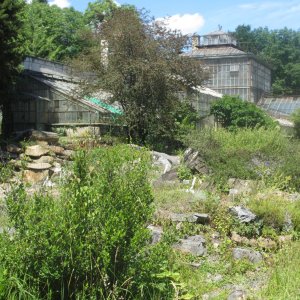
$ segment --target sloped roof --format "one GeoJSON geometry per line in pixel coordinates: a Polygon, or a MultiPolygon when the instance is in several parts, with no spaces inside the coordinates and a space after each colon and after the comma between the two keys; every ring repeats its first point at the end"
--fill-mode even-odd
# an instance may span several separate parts
{"type": "Polygon", "coordinates": [[[283,115],[288,116],[292,114],[296,109],[300,109],[300,96],[281,96],[274,97],[276,96],[272,97],[265,97],[261,99],[258,103],[258,107],[259,106],[274,115],[283,115]]]}
{"type": "Polygon", "coordinates": [[[204,35],[203,34],[204,37],[208,36],[217,35],[230,35],[228,33],[221,30],[218,30],[211,32],[204,35]]]}
{"type": "Polygon", "coordinates": [[[99,111],[100,112],[105,113],[122,114],[122,111],[117,107],[109,104],[105,102],[109,99],[109,94],[105,92],[98,91],[95,97],[82,96],[82,92],[78,83],[73,83],[75,82],[61,80],[53,77],[51,78],[41,76],[30,76],[33,78],[45,84],[66,95],[71,97],[77,101],[99,111]]]}
{"type": "Polygon", "coordinates": [[[215,47],[213,46],[210,46],[206,47],[200,47],[192,50],[192,51],[183,54],[181,54],[185,56],[196,57],[201,57],[203,58],[208,57],[206,58],[213,57],[218,57],[236,55],[247,55],[247,53],[234,47],[230,46],[219,46],[215,47]]]}

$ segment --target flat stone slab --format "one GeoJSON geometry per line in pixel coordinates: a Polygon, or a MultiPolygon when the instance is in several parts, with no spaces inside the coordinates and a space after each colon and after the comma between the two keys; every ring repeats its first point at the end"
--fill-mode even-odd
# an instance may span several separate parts
{"type": "Polygon", "coordinates": [[[41,157],[33,161],[35,163],[45,163],[52,164],[54,162],[54,158],[51,156],[41,156],[41,157]]]}
{"type": "Polygon", "coordinates": [[[48,163],[29,163],[28,165],[27,163],[27,168],[31,170],[39,171],[40,170],[47,170],[51,168],[52,166],[48,163]]]}
{"type": "Polygon", "coordinates": [[[26,147],[25,154],[31,157],[35,157],[37,158],[45,155],[49,153],[49,150],[44,147],[40,145],[33,145],[35,146],[30,146],[26,147]]]}
{"type": "Polygon", "coordinates": [[[200,235],[194,235],[196,236],[192,236],[185,238],[187,239],[180,239],[178,243],[173,246],[173,248],[178,250],[182,252],[191,254],[195,256],[202,256],[206,255],[207,251],[206,246],[205,247],[206,242],[204,237],[200,235]]]}

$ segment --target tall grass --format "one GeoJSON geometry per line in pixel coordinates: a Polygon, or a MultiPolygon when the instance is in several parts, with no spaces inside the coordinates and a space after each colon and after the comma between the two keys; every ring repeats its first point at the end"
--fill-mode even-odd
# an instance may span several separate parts
{"type": "Polygon", "coordinates": [[[289,186],[296,189],[300,189],[300,169],[296,167],[300,162],[300,158],[298,154],[300,149],[300,144],[297,140],[292,140],[283,135],[279,129],[266,129],[262,128],[248,129],[239,129],[232,132],[225,129],[220,128],[218,129],[213,129],[197,130],[190,133],[184,140],[185,145],[199,151],[199,152],[211,170],[214,181],[224,187],[227,181],[231,177],[246,179],[266,179],[265,174],[270,177],[281,176],[290,178],[289,186]]]}

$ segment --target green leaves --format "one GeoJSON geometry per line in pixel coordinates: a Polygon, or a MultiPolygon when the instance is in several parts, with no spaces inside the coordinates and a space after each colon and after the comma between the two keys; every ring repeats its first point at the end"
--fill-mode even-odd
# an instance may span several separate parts
{"type": "Polygon", "coordinates": [[[217,122],[219,122],[226,128],[233,130],[242,127],[252,128],[257,127],[275,127],[275,122],[268,115],[256,106],[256,105],[242,100],[237,97],[234,97],[225,95],[219,100],[214,103],[211,107],[211,112],[215,117],[217,122]]]}
{"type": "MultiPolygon", "coordinates": [[[[89,152],[79,151],[75,158],[73,173],[58,199],[42,194],[28,196],[22,187],[15,190],[9,197],[7,202],[10,219],[16,231],[12,239],[7,235],[0,236],[0,261],[3,268],[8,270],[7,280],[15,276],[20,281],[24,279],[24,289],[31,290],[38,299],[94,299],[95,294],[97,299],[115,299],[140,297],[142,285],[150,292],[158,288],[151,274],[158,272],[164,264],[167,252],[162,253],[159,246],[149,246],[150,234],[146,227],[152,214],[152,204],[153,198],[148,180],[149,155],[146,151],[128,146],[118,146],[107,149],[100,148],[89,152]]],[[[17,295],[21,295],[20,290],[14,286],[13,290],[17,295]]],[[[170,280],[164,279],[166,289],[170,286],[170,280]]],[[[7,296],[8,291],[4,289],[1,293],[7,296]]]]}
{"type": "Polygon", "coordinates": [[[84,47],[84,43],[81,36],[81,32],[85,29],[83,14],[71,8],[66,8],[62,9],[54,5],[54,6],[45,5],[45,3],[33,2],[25,6],[24,15],[24,27],[23,34],[25,41],[24,47],[26,54],[39,57],[46,58],[53,60],[60,60],[72,58],[78,54],[84,47]]]}

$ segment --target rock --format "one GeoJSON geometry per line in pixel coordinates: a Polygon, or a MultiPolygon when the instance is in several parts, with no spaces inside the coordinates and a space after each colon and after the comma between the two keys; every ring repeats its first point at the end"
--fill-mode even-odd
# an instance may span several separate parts
{"type": "Polygon", "coordinates": [[[292,235],[287,235],[283,236],[278,236],[278,241],[281,246],[285,244],[293,242],[292,241],[292,237],[293,239],[292,235]]]}
{"type": "Polygon", "coordinates": [[[8,144],[6,148],[7,152],[12,153],[18,154],[22,153],[22,149],[19,147],[13,144],[8,144]]]}
{"type": "Polygon", "coordinates": [[[259,237],[257,240],[257,244],[260,248],[268,250],[273,250],[277,248],[277,246],[276,242],[269,238],[267,238],[259,237]]]}
{"type": "Polygon", "coordinates": [[[223,275],[219,274],[211,275],[213,274],[208,274],[207,278],[207,282],[211,282],[213,283],[218,282],[223,280],[223,275]]]}
{"type": "Polygon", "coordinates": [[[291,217],[291,215],[287,212],[286,211],[285,216],[283,227],[283,231],[285,232],[289,232],[293,231],[294,227],[291,217]]]}
{"type": "Polygon", "coordinates": [[[163,234],[163,232],[162,228],[157,226],[149,225],[147,228],[151,231],[152,235],[152,239],[151,243],[154,244],[158,243],[160,241],[163,234]]]}
{"type": "Polygon", "coordinates": [[[26,147],[25,154],[31,157],[36,158],[43,156],[49,153],[49,150],[43,147],[44,146],[37,145],[33,145],[35,146],[30,146],[26,147]]]}
{"type": "Polygon", "coordinates": [[[49,175],[49,170],[36,171],[30,170],[25,170],[23,173],[23,178],[24,182],[33,184],[42,182],[47,179],[47,178],[49,175]]]}
{"type": "Polygon", "coordinates": [[[35,163],[44,163],[53,164],[54,162],[54,158],[51,156],[41,156],[41,157],[33,161],[35,163]]]}
{"type": "Polygon", "coordinates": [[[27,166],[28,169],[33,170],[39,171],[40,170],[47,170],[51,168],[51,165],[48,163],[38,163],[34,162],[32,163],[28,163],[27,166]]]}
{"type": "Polygon", "coordinates": [[[185,222],[201,224],[207,224],[210,222],[210,218],[208,214],[194,213],[170,213],[169,217],[172,222],[185,222]]]}
{"type": "Polygon", "coordinates": [[[229,190],[229,194],[234,195],[250,194],[254,192],[257,188],[257,182],[252,180],[245,180],[233,178],[230,178],[228,181],[229,190]]]}
{"type": "Polygon", "coordinates": [[[202,213],[194,213],[193,217],[196,219],[196,223],[198,224],[202,224],[205,225],[210,223],[210,216],[208,214],[202,213]]]}
{"type": "Polygon", "coordinates": [[[249,223],[255,220],[256,219],[256,215],[249,210],[241,206],[234,206],[229,209],[230,213],[240,221],[238,222],[245,223],[249,223]]]}
{"type": "Polygon", "coordinates": [[[75,151],[71,150],[64,150],[61,155],[68,159],[72,159],[73,154],[74,156],[75,151]]]}
{"type": "Polygon", "coordinates": [[[194,150],[190,148],[188,148],[184,153],[184,158],[183,160],[186,166],[193,171],[196,172],[203,174],[209,174],[209,170],[203,159],[200,157],[199,152],[194,150]]]}
{"type": "Polygon", "coordinates": [[[183,213],[170,213],[169,217],[172,222],[186,222],[195,223],[196,221],[196,220],[193,216],[193,214],[183,213]]]}
{"type": "Polygon", "coordinates": [[[173,246],[176,249],[185,253],[188,253],[197,256],[202,256],[206,254],[207,252],[205,245],[206,242],[203,236],[199,235],[194,235],[196,236],[192,236],[185,238],[187,239],[180,239],[178,243],[173,246]]]}
{"type": "Polygon", "coordinates": [[[243,243],[242,242],[242,237],[234,231],[233,231],[231,235],[231,240],[236,243],[239,244],[243,243]]]}
{"type": "Polygon", "coordinates": [[[64,154],[65,149],[63,147],[59,146],[50,145],[47,147],[50,151],[51,152],[52,152],[57,155],[63,155],[68,156],[64,154]]]}
{"type": "Polygon", "coordinates": [[[59,137],[57,133],[52,132],[42,131],[30,129],[31,130],[28,130],[20,132],[17,133],[17,139],[20,140],[28,139],[32,141],[45,141],[49,143],[57,143],[59,139],[59,137]]]}
{"type": "Polygon", "coordinates": [[[235,290],[231,292],[228,297],[227,300],[245,300],[247,299],[247,295],[245,291],[243,290],[235,290]]]}
{"type": "Polygon", "coordinates": [[[233,258],[237,260],[243,259],[247,259],[251,262],[254,263],[258,263],[262,261],[263,259],[262,255],[260,252],[248,249],[242,248],[234,248],[233,251],[233,258]]]}
{"type": "Polygon", "coordinates": [[[179,179],[177,173],[177,168],[174,168],[172,169],[161,176],[161,178],[157,181],[166,182],[176,182],[178,181],[179,183],[179,179]]]}

